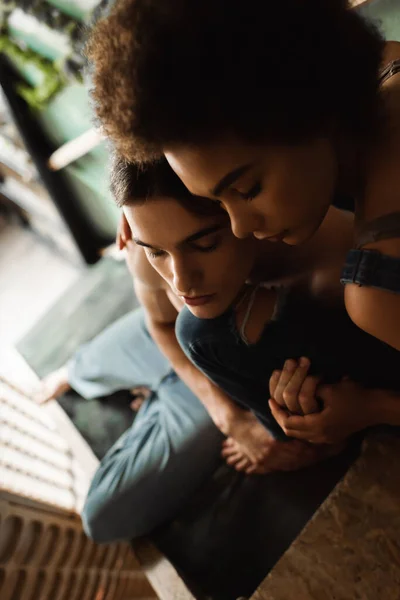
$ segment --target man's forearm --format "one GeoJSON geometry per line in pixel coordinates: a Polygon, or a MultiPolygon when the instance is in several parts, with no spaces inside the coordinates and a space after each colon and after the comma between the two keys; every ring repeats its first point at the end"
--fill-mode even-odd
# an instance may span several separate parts
{"type": "Polygon", "coordinates": [[[232,415],[241,410],[233,401],[204,375],[198,368],[194,366],[186,356],[180,346],[176,337],[174,324],[169,324],[157,323],[148,318],[147,323],[150,334],[161,351],[171,364],[172,367],[178,376],[198,398],[206,408],[217,427],[228,436],[229,432],[229,421],[232,415]]]}

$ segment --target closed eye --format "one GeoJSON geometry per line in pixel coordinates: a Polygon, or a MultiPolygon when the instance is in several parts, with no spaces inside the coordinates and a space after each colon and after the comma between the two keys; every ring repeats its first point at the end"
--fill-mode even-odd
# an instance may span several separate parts
{"type": "Polygon", "coordinates": [[[151,258],[156,258],[161,256],[165,254],[165,252],[161,250],[149,249],[147,249],[146,254],[151,258]]]}
{"type": "Polygon", "coordinates": [[[217,242],[207,246],[200,246],[196,245],[195,248],[197,250],[204,253],[211,252],[217,248],[218,247],[218,243],[217,242]]]}
{"type": "Polygon", "coordinates": [[[261,182],[256,182],[253,186],[248,192],[244,193],[239,192],[240,195],[242,199],[246,201],[250,201],[252,200],[262,191],[262,187],[261,182]]]}
{"type": "Polygon", "coordinates": [[[218,247],[220,240],[220,236],[207,236],[204,238],[191,243],[191,247],[195,250],[206,253],[206,252],[210,252],[214,250],[218,247]]]}

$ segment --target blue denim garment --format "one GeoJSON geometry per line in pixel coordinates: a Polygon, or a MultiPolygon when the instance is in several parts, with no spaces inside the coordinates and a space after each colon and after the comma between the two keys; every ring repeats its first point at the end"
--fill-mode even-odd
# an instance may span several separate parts
{"type": "Polygon", "coordinates": [[[340,281],[343,285],[352,283],[377,289],[381,289],[396,293],[400,293],[400,258],[393,257],[382,254],[375,250],[353,249],[348,252],[345,264],[343,268],[340,281]]]}
{"type": "Polygon", "coordinates": [[[234,310],[230,309],[222,315],[213,319],[197,319],[186,307],[181,311],[176,324],[176,334],[182,348],[190,360],[229,396],[241,406],[251,410],[276,438],[282,439],[286,437],[272,416],[269,407],[269,379],[274,369],[281,369],[286,359],[307,356],[311,362],[310,374],[320,376],[325,383],[335,383],[345,375],[366,386],[400,390],[400,353],[381,341],[367,334],[352,323],[344,308],[327,308],[317,303],[304,303],[293,295],[283,301],[275,319],[267,324],[257,342],[248,345],[241,337],[236,326],[234,310]]]}

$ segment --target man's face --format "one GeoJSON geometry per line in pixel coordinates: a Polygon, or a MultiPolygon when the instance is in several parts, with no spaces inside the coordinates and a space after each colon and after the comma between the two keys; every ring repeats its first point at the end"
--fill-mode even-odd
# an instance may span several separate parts
{"type": "Polygon", "coordinates": [[[251,238],[244,240],[237,239],[232,233],[228,216],[223,214],[212,216],[198,215],[189,211],[177,200],[170,198],[153,198],[138,205],[125,205],[124,211],[132,232],[133,241],[144,248],[149,262],[170,286],[173,292],[183,300],[194,315],[200,318],[214,318],[225,312],[235,300],[251,271],[254,262],[256,241],[251,238]]]}

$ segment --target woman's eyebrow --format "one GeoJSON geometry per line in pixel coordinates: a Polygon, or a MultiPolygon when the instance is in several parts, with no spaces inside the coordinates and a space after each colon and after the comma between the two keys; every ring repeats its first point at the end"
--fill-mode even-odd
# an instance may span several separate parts
{"type": "Polygon", "coordinates": [[[228,187],[233,183],[246,172],[255,164],[253,163],[249,163],[238,167],[234,169],[223,177],[216,185],[211,191],[211,195],[217,197],[228,187]]]}

